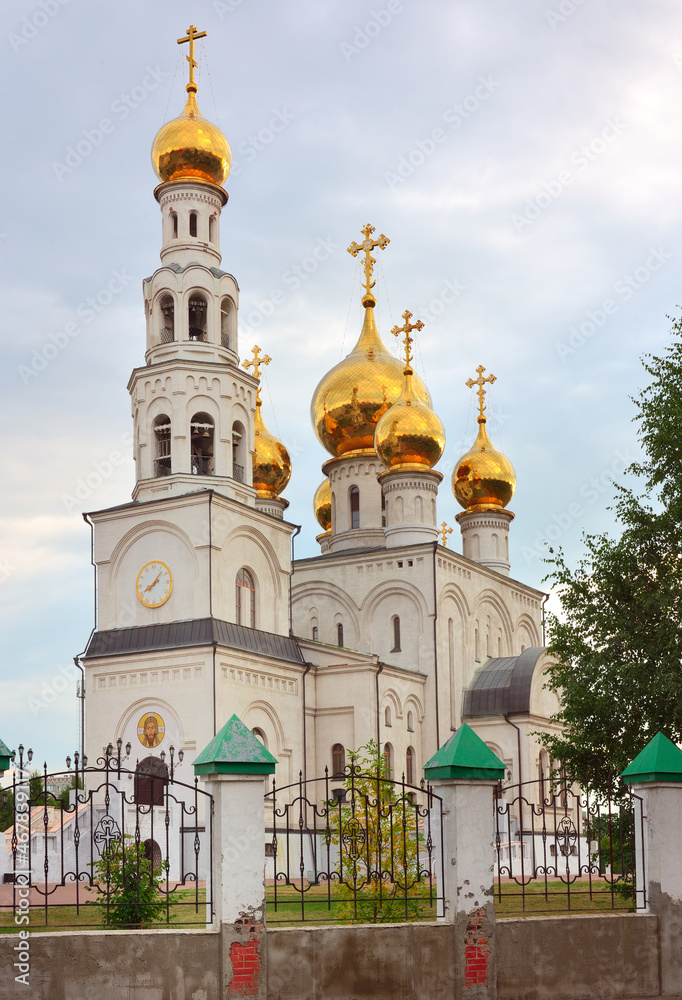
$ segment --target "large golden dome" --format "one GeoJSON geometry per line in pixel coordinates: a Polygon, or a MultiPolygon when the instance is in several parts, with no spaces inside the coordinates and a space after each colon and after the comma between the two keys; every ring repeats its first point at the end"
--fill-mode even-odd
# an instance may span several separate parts
{"type": "Polygon", "coordinates": [[[196,86],[191,84],[187,86],[188,94],[186,105],[181,115],[162,126],[155,138],[151,152],[152,164],[161,182],[179,181],[183,179],[222,185],[228,176],[231,164],[231,150],[225,137],[218,127],[203,117],[199,111],[196,99],[196,86]]]}
{"type": "Polygon", "coordinates": [[[382,462],[388,469],[423,470],[431,469],[441,458],[445,445],[445,435],[442,423],[432,408],[416,398],[413,388],[414,373],[409,365],[404,369],[404,385],[400,396],[393,406],[380,418],[375,431],[375,448],[382,462]]]}
{"type": "Polygon", "coordinates": [[[268,431],[263,421],[261,413],[261,400],[257,397],[254,424],[255,435],[253,461],[253,485],[257,492],[258,497],[271,499],[279,496],[287,486],[291,476],[291,462],[290,457],[284,445],[268,431]]]}
{"type": "MultiPolygon", "coordinates": [[[[333,457],[356,453],[373,452],[375,428],[382,416],[397,400],[402,390],[404,363],[388,352],[379,335],[374,316],[375,298],[369,293],[364,296],[365,317],[359,340],[349,355],[327,373],[318,384],[311,403],[311,418],[315,432],[320,442],[333,457]]],[[[431,402],[428,391],[419,377],[414,375],[413,390],[416,399],[429,406],[431,402]]]]}
{"type": "Polygon", "coordinates": [[[516,476],[513,466],[507,457],[492,446],[486,430],[486,418],[481,414],[478,418],[479,428],[477,438],[472,448],[459,461],[452,475],[452,488],[457,501],[468,511],[477,512],[504,508],[511,501],[516,485],[516,476]]]}
{"type": "Polygon", "coordinates": [[[330,480],[326,477],[316,491],[313,501],[313,505],[315,517],[325,533],[331,532],[331,501],[332,497],[330,480]]]}

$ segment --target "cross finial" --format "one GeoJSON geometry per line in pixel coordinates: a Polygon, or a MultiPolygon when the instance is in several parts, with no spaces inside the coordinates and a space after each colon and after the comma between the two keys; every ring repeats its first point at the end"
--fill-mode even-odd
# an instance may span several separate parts
{"type": "MultiPolygon", "coordinates": [[[[253,374],[256,379],[260,381],[261,366],[268,366],[272,359],[267,355],[260,356],[261,349],[257,344],[252,348],[253,358],[249,360],[245,360],[241,365],[247,372],[249,368],[253,367],[253,374]]],[[[260,401],[260,395],[259,388],[257,388],[256,396],[259,403],[260,401]]]]}
{"type": "Polygon", "coordinates": [[[186,35],[176,41],[179,45],[189,41],[189,54],[186,58],[189,63],[189,82],[186,88],[188,92],[192,91],[196,93],[197,87],[194,78],[194,70],[198,65],[194,58],[194,43],[196,39],[208,36],[206,32],[198,32],[194,25],[190,25],[186,32],[186,35]]]}
{"type": "Polygon", "coordinates": [[[437,534],[442,537],[442,543],[443,547],[447,547],[447,539],[448,535],[452,533],[453,529],[447,525],[446,521],[443,521],[440,529],[437,534]]]}
{"type": "Polygon", "coordinates": [[[420,331],[424,327],[424,323],[420,319],[413,324],[410,322],[413,315],[408,309],[402,315],[404,322],[402,327],[395,326],[392,330],[392,334],[399,338],[401,333],[405,334],[402,343],[404,346],[404,358],[406,367],[411,367],[411,362],[413,359],[411,348],[414,338],[410,336],[411,331],[416,330],[420,331]]]}
{"type": "Polygon", "coordinates": [[[485,420],[484,413],[486,408],[484,404],[485,392],[484,386],[486,383],[493,384],[496,380],[496,376],[492,375],[483,378],[483,372],[486,370],[484,366],[479,365],[476,370],[479,377],[476,379],[471,378],[466,381],[466,386],[470,388],[476,385],[479,387],[477,391],[479,398],[479,420],[485,420]]]}
{"type": "Polygon", "coordinates": [[[346,250],[355,258],[360,251],[364,251],[365,255],[364,267],[365,275],[365,294],[370,294],[371,290],[375,283],[372,279],[373,273],[373,267],[376,261],[371,255],[372,251],[378,248],[383,249],[388,245],[390,241],[386,236],[382,234],[376,239],[372,239],[372,235],[376,229],[368,223],[362,228],[362,233],[365,238],[362,243],[353,242],[346,250]]]}

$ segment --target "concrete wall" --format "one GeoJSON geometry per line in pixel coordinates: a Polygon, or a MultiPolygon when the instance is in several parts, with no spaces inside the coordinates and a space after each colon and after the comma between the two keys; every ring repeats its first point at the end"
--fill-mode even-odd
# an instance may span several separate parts
{"type": "MultiPolygon", "coordinates": [[[[32,933],[30,939],[30,988],[14,981],[12,966],[17,935],[0,935],[0,1000],[93,1000],[218,1000],[236,993],[230,958],[235,947],[232,937],[217,932],[166,930],[127,932],[32,933]]],[[[426,923],[406,925],[273,929],[266,933],[265,975],[269,1000],[458,1000],[453,959],[455,930],[452,925],[426,923]]],[[[650,915],[610,915],[502,920],[496,926],[498,1000],[612,1000],[659,997],[659,964],[658,917],[650,915]]]]}

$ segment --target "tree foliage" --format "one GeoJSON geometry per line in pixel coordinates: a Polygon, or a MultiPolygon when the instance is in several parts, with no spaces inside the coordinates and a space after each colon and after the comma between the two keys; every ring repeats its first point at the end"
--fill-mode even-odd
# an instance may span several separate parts
{"type": "Polygon", "coordinates": [[[643,366],[652,381],[634,401],[643,457],[628,468],[634,486],[618,484],[613,508],[622,531],[616,539],[605,534],[583,535],[586,553],[574,570],[567,565],[563,552],[550,549],[550,571],[546,577],[558,590],[562,607],[562,617],[549,616],[549,650],[559,661],[548,672],[549,686],[560,693],[562,706],[556,720],[568,727],[562,734],[542,737],[553,758],[564,762],[569,776],[606,791],[616,777],[659,730],[675,742],[682,742],[682,319],[673,320],[672,343],[661,356],[645,356],[643,366]]]}
{"type": "Polygon", "coordinates": [[[152,859],[146,856],[144,844],[135,844],[133,838],[127,836],[122,840],[112,841],[109,847],[93,865],[95,885],[99,897],[95,905],[99,908],[104,925],[122,928],[140,928],[150,924],[164,913],[166,905],[158,887],[166,878],[164,862],[154,868],[152,859]]]}

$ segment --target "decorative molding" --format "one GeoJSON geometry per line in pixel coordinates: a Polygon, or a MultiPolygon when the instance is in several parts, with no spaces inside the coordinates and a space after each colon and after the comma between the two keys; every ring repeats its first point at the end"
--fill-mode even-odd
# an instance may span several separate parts
{"type": "Polygon", "coordinates": [[[147,685],[198,681],[203,677],[203,666],[158,668],[141,670],[134,672],[128,671],[116,674],[95,674],[94,680],[97,690],[102,690],[116,688],[134,688],[143,687],[147,685]]]}
{"type": "Polygon", "coordinates": [[[250,685],[297,696],[298,692],[298,681],[274,674],[240,668],[222,666],[222,679],[250,685]]]}

